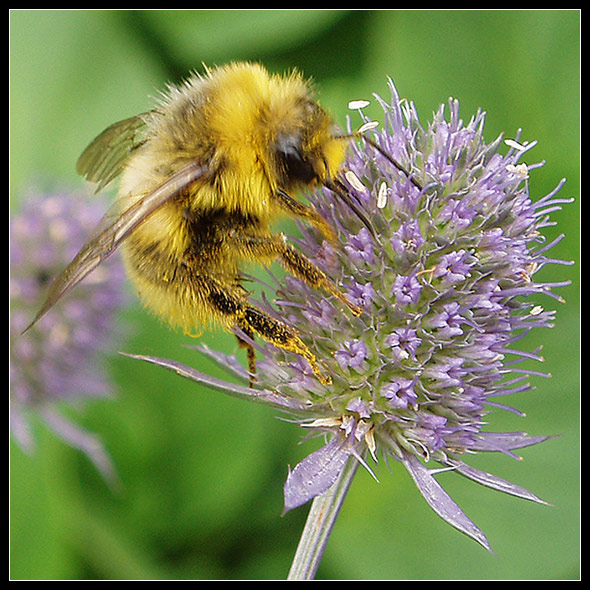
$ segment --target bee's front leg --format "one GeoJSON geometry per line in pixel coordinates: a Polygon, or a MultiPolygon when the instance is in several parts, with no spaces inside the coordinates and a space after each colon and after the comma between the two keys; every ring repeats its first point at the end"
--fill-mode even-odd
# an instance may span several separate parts
{"type": "Polygon", "coordinates": [[[275,201],[287,214],[304,219],[319,230],[333,245],[336,241],[336,235],[333,228],[330,225],[319,213],[309,206],[305,205],[294,198],[281,189],[279,189],[272,195],[275,201]]]}
{"type": "Polygon", "coordinates": [[[231,238],[235,247],[245,259],[256,261],[276,259],[289,273],[316,289],[321,289],[336,297],[350,309],[354,315],[360,315],[362,311],[359,307],[350,302],[344,293],[315,265],[305,256],[288,243],[283,234],[262,236],[254,236],[242,233],[233,232],[231,238]]]}

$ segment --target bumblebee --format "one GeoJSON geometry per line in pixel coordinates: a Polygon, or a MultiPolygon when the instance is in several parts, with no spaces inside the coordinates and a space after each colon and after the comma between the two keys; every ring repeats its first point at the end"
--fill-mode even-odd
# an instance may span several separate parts
{"type": "Polygon", "coordinates": [[[255,356],[252,341],[256,335],[280,348],[303,356],[323,384],[332,382],[294,328],[262,311],[248,300],[248,293],[242,284],[241,271],[244,262],[265,264],[276,260],[294,276],[340,300],[353,314],[361,313],[326,274],[290,244],[283,234],[271,232],[271,223],[282,215],[301,219],[315,227],[328,239],[335,240],[332,228],[314,209],[291,196],[298,191],[324,185],[338,193],[370,225],[337,178],[343,163],[347,146],[344,135],[338,135],[330,116],[315,102],[309,82],[296,73],[285,76],[271,75],[260,64],[234,63],[193,75],[180,85],[169,86],[154,109],[111,125],[90,143],[77,162],[77,172],[95,184],[97,193],[120,176],[118,199],[95,233],[61,275],[56,278],[33,324],[72,288],[121,246],[127,272],[143,305],[172,325],[188,331],[214,324],[235,334],[247,351],[251,383],[255,380],[255,356]]]}

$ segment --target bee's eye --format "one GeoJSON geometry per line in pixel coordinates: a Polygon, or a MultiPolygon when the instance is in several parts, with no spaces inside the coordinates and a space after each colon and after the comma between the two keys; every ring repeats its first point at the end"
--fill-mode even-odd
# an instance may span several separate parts
{"type": "Polygon", "coordinates": [[[306,184],[310,183],[317,178],[317,174],[314,169],[311,163],[307,160],[302,152],[300,136],[288,135],[284,135],[279,137],[275,145],[275,152],[278,163],[279,170],[286,180],[292,182],[301,182],[306,184]]]}

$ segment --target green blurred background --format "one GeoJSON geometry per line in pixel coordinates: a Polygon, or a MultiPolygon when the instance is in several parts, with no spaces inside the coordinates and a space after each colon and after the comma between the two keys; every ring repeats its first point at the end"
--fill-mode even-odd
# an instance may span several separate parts
{"type": "MultiPolygon", "coordinates": [[[[560,194],[577,200],[554,215],[559,227],[546,230],[550,237],[566,232],[567,236],[552,253],[558,258],[579,259],[580,70],[580,15],[579,11],[255,11],[10,11],[10,132],[11,210],[17,210],[19,196],[33,185],[83,187],[73,168],[80,151],[108,124],[146,110],[166,81],[178,81],[190,70],[234,60],[259,60],[278,73],[296,67],[315,79],[322,103],[344,125],[348,101],[378,94],[388,99],[386,76],[394,80],[401,96],[414,101],[423,123],[451,96],[460,99],[462,117],[468,120],[480,107],[487,112],[485,138],[490,141],[503,131],[510,138],[522,127],[522,140],[539,140],[526,162],[547,161],[543,168],[533,171],[530,186],[534,199],[549,193],[563,176],[569,179],[560,194]]],[[[280,579],[286,576],[307,512],[306,506],[281,517],[283,485],[288,469],[314,448],[314,442],[298,445],[303,433],[296,426],[276,419],[276,412],[203,389],[155,367],[111,353],[110,365],[116,398],[96,401],[71,416],[103,438],[124,484],[116,492],[107,487],[86,458],[37,425],[38,452],[28,457],[16,445],[11,450],[11,578],[16,579],[280,579]]],[[[514,397],[512,404],[528,413],[525,419],[500,411],[489,414],[490,430],[524,430],[534,435],[553,434],[562,436],[522,451],[524,462],[493,455],[474,456],[472,464],[528,488],[554,506],[537,505],[489,490],[452,474],[442,474],[438,480],[487,535],[496,555],[491,555],[439,519],[428,507],[399,464],[377,466],[378,484],[361,468],[338,519],[317,578],[356,579],[576,579],[579,575],[579,266],[555,266],[543,275],[548,280],[573,280],[572,286],[560,290],[566,305],[543,299],[542,305],[558,307],[556,328],[535,333],[530,349],[541,343],[546,362],[538,368],[553,374],[551,379],[533,378],[537,390],[514,397]]],[[[169,331],[135,306],[122,319],[134,327],[123,350],[172,358],[210,370],[201,358],[182,346],[188,339],[169,331]]],[[[205,334],[202,341],[230,353],[236,349],[233,336],[205,334]]]]}

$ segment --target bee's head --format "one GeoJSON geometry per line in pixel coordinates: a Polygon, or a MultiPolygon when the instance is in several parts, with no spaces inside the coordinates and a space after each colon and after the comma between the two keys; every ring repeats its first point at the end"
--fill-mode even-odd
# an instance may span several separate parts
{"type": "Polygon", "coordinates": [[[338,134],[329,116],[314,103],[310,102],[304,105],[305,113],[299,120],[302,124],[278,133],[271,147],[279,188],[289,191],[293,188],[302,188],[317,185],[323,185],[331,190],[354,211],[364,225],[375,235],[372,225],[355,199],[338,177],[345,157],[348,137],[338,134]]]}
{"type": "Polygon", "coordinates": [[[286,190],[318,184],[324,184],[338,173],[344,160],[346,148],[346,143],[335,137],[332,119],[314,101],[305,101],[298,105],[279,129],[270,145],[271,153],[277,180],[280,186],[286,190]]]}

